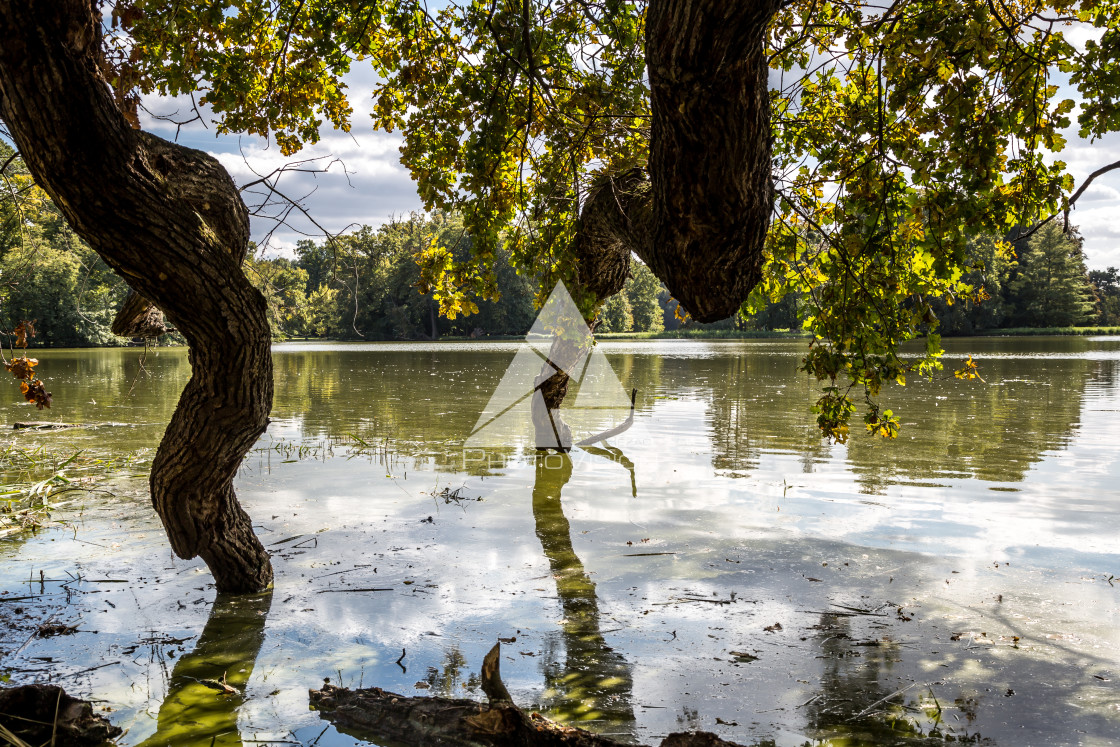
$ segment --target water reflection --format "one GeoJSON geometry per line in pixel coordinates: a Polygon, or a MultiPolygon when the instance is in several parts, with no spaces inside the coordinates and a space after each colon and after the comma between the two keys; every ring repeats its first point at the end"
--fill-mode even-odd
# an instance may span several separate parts
{"type": "Polygon", "coordinates": [[[433,694],[445,697],[461,697],[460,689],[465,690],[470,693],[477,693],[480,688],[480,681],[477,674],[473,672],[468,672],[465,682],[463,678],[463,671],[468,665],[467,659],[458,646],[454,645],[445,652],[442,668],[428,667],[427,673],[424,679],[433,694]]]}
{"type": "MultiPolygon", "coordinates": [[[[1075,340],[1043,357],[1023,357],[1013,343],[979,340],[966,343],[975,347],[987,383],[941,379],[931,383],[918,380],[884,391],[885,403],[903,415],[904,430],[899,441],[885,443],[855,433],[847,446],[838,450],[821,439],[809,409],[817,391],[811,382],[795,374],[801,343],[677,344],[644,347],[615,343],[599,343],[620,380],[641,392],[636,409],[638,419],[654,417],[671,428],[694,428],[696,424],[665,421],[665,413],[683,400],[705,403],[704,423],[713,472],[724,477],[756,477],[768,453],[796,454],[803,473],[811,473],[838,455],[844,457],[864,494],[882,495],[892,485],[930,484],[938,478],[978,478],[987,482],[1018,483],[1047,451],[1064,448],[1080,427],[1087,387],[1097,394],[1112,389],[1117,361],[1066,349],[1086,344],[1075,340]]],[[[283,347],[276,353],[277,388],[273,436],[290,433],[304,439],[357,436],[367,443],[384,442],[389,450],[417,461],[415,467],[457,472],[465,469],[460,450],[454,448],[468,434],[518,349],[516,345],[488,344],[469,348],[453,345],[428,348],[300,351],[283,347]]],[[[467,464],[467,472],[494,475],[493,465],[518,459],[518,444],[467,464]]]]}
{"type": "Polygon", "coordinates": [[[246,701],[245,690],[264,640],[265,625],[272,602],[272,590],[261,594],[246,596],[217,595],[211,613],[194,649],[180,658],[170,676],[167,695],[159,708],[157,732],[142,743],[144,747],[165,747],[169,745],[243,745],[238,726],[238,710],[246,701]]]}
{"type": "Polygon", "coordinates": [[[583,446],[582,449],[588,453],[605,458],[618,464],[629,471],[631,483],[631,493],[632,497],[638,497],[635,467],[634,463],[623,453],[621,449],[606,444],[602,447],[594,446],[583,446]]]}
{"type": "Polygon", "coordinates": [[[853,636],[851,615],[823,613],[814,627],[814,640],[820,651],[819,658],[824,661],[819,693],[805,703],[807,731],[815,737],[845,744],[877,744],[910,743],[925,738],[984,744],[991,743],[963,730],[968,724],[946,725],[943,720],[944,712],[930,684],[914,682],[894,669],[903,661],[903,645],[886,633],[880,637],[863,639],[853,636]]]}
{"type": "Polygon", "coordinates": [[[631,669],[625,658],[606,643],[601,627],[596,587],[573,549],[570,524],[563,511],[562,492],[572,476],[572,460],[567,453],[537,454],[532,503],[536,534],[541,543],[555,581],[562,611],[561,632],[564,654],[562,664],[555,650],[546,650],[544,672],[546,687],[542,705],[563,720],[600,720],[610,723],[615,730],[633,735],[635,719],[632,701],[633,683],[631,669]]]}
{"type": "MultiPolygon", "coordinates": [[[[847,447],[821,443],[808,410],[814,388],[794,373],[803,343],[609,343],[602,346],[620,380],[640,391],[634,427],[624,438],[564,456],[527,454],[519,444],[475,469],[459,447],[516,352],[516,345],[371,346],[277,352],[277,408],[270,434],[295,450],[258,455],[239,478],[250,511],[270,538],[277,543],[280,593],[257,672],[256,703],[188,689],[176,669],[177,695],[160,712],[161,744],[175,741],[175,719],[210,721],[211,734],[249,742],[248,726],[318,735],[323,727],[306,712],[305,688],[341,668],[349,685],[368,684],[450,695],[474,688],[469,672],[496,637],[521,630],[507,674],[516,693],[535,692],[545,676],[550,714],[656,743],[656,736],[690,724],[742,741],[929,744],[936,730],[1018,744],[1026,732],[1047,743],[1106,743],[1117,732],[1116,659],[1120,621],[1115,544],[1120,345],[1110,341],[970,341],[988,383],[941,380],[889,391],[905,425],[901,439],[883,443],[855,434],[847,447]],[[889,602],[906,604],[908,620],[820,612],[889,602]],[[478,500],[467,508],[432,503],[447,484],[478,500]],[[381,595],[318,592],[346,586],[395,586],[381,595]],[[196,717],[183,703],[221,705],[225,713],[196,717]],[[418,668],[404,672],[394,663],[405,643],[418,668]],[[650,557],[629,557],[628,542],[649,541],[650,557]],[[752,651],[756,661],[729,661],[729,651],[752,651]],[[734,591],[742,601],[729,605],[687,598],[725,599],[734,591]],[[642,500],[633,500],[640,469],[642,500]],[[555,575],[557,593],[540,576],[555,575]]],[[[186,582],[145,503],[120,507],[131,523],[110,525],[100,498],[90,501],[76,535],[57,529],[0,544],[8,589],[44,568],[48,578],[162,575],[186,582]]],[[[79,661],[136,638],[135,620],[92,592],[76,601],[102,633],[36,641],[34,653],[79,661]]],[[[88,673],[88,693],[110,695],[120,725],[143,723],[149,699],[129,688],[146,671],[162,682],[157,664],[130,660],[88,673]]],[[[165,379],[170,413],[184,361],[166,356],[146,363],[154,378],[120,406],[137,409],[165,379]]],[[[65,402],[117,403],[131,385],[132,368],[101,383],[91,372],[65,402]]],[[[107,430],[12,435],[21,445],[97,438],[100,449],[117,450],[140,429],[107,430]]],[[[138,585],[138,610],[175,610],[174,594],[138,585]]],[[[155,414],[49,413],[64,420],[158,418],[155,414]]],[[[55,372],[101,353],[50,351],[55,372]]],[[[152,625],[181,638],[175,615],[152,612],[152,625]]],[[[8,420],[28,418],[13,405],[8,420]]],[[[196,678],[221,679],[217,668],[196,678]]]]}
{"type": "Polygon", "coordinates": [[[1021,483],[1029,470],[1049,451],[1065,448],[1081,423],[1085,387],[1101,367],[1101,362],[1085,359],[1026,361],[1013,358],[996,358],[982,361],[986,383],[944,381],[912,384],[900,407],[906,428],[905,435],[921,448],[887,448],[866,439],[853,440],[848,452],[851,466],[865,492],[882,495],[887,485],[938,478],[977,478],[989,482],[1021,483]]]}
{"type": "MultiPolygon", "coordinates": [[[[947,378],[931,383],[916,381],[884,391],[886,404],[902,414],[904,427],[900,441],[885,444],[856,434],[842,451],[865,493],[882,495],[889,485],[918,483],[942,476],[1018,483],[1046,452],[1064,448],[1081,426],[1086,396],[1105,397],[1115,391],[1119,361],[1107,344],[1079,339],[950,341],[950,345],[976,354],[987,383],[960,382],[947,378]]],[[[425,346],[277,346],[274,356],[277,389],[270,438],[296,438],[305,442],[355,437],[416,461],[414,468],[458,473],[464,466],[458,445],[468,433],[519,348],[516,344],[449,344],[425,346]]],[[[712,466],[719,476],[750,477],[769,453],[797,454],[803,472],[811,472],[838,453],[821,440],[809,410],[816,388],[796,371],[802,342],[657,344],[599,343],[620,380],[640,392],[636,416],[661,418],[668,407],[684,399],[703,402],[712,466]]],[[[58,441],[81,448],[104,444],[121,454],[157,442],[190,369],[183,350],[151,350],[141,372],[138,350],[46,351],[39,353],[56,397],[53,409],[37,418],[87,423],[124,422],[138,427],[22,434],[19,439],[31,443],[58,441]]],[[[4,415],[8,422],[28,418],[28,412],[12,401],[4,415]]],[[[517,458],[513,444],[502,460],[517,458]]]]}
{"type": "Polygon", "coordinates": [[[708,421],[711,437],[713,467],[718,474],[731,477],[745,477],[758,468],[764,451],[781,451],[800,454],[806,472],[811,472],[814,465],[828,458],[829,450],[808,412],[811,391],[806,381],[790,377],[797,359],[789,355],[769,355],[765,353],[722,356],[705,361],[705,398],[708,402],[708,421]]]}

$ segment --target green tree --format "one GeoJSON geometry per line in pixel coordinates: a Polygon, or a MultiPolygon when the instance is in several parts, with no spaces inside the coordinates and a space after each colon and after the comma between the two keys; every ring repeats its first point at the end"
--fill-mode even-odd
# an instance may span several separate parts
{"type": "Polygon", "coordinates": [[[35,337],[28,339],[29,345],[62,346],[116,345],[124,342],[112,334],[110,328],[117,308],[123,299],[126,287],[93,250],[76,236],[48,204],[41,209],[21,204],[19,224],[0,224],[0,244],[7,248],[0,255],[0,329],[9,334],[21,321],[34,321],[35,337]]]}
{"type": "Polygon", "coordinates": [[[339,291],[322,284],[307,296],[307,333],[320,338],[337,336],[341,329],[340,325],[341,313],[338,301],[339,291]]]}
{"type": "Polygon", "coordinates": [[[319,287],[330,280],[333,266],[333,254],[327,242],[317,243],[309,239],[302,239],[297,242],[295,252],[297,265],[308,273],[308,292],[319,287]]]}
{"type": "Polygon", "coordinates": [[[632,331],[634,326],[634,321],[628,293],[620,292],[608,298],[604,303],[599,316],[600,323],[595,331],[620,333],[632,331]]]}
{"type": "Polygon", "coordinates": [[[1053,222],[1041,228],[1030,240],[1025,251],[1021,252],[1015,277],[1008,285],[1008,300],[1013,305],[1015,323],[1022,326],[1042,327],[1053,326],[1073,326],[1087,322],[1093,314],[1094,301],[1086,270],[1079,237],[1066,235],[1059,224],[1053,222]]]}
{"type": "Polygon", "coordinates": [[[306,290],[309,284],[308,271],[285,257],[268,258],[255,255],[254,249],[245,261],[246,270],[250,278],[266,299],[269,324],[274,338],[283,339],[307,334],[309,326],[309,314],[306,290]]]}
{"type": "MultiPolygon", "coordinates": [[[[496,274],[498,296],[496,300],[477,299],[479,311],[474,315],[449,322],[449,330],[453,333],[468,334],[480,329],[484,334],[519,336],[527,333],[536,317],[535,301],[539,284],[534,276],[527,272],[518,272],[510,260],[508,248],[503,247],[499,250],[496,274]],[[471,326],[469,331],[464,328],[471,326]]],[[[438,303],[432,298],[434,305],[438,308],[438,303]]]]}
{"type": "Polygon", "coordinates": [[[969,335],[978,331],[1005,326],[1011,312],[1006,297],[1013,257],[1010,245],[995,235],[987,234],[970,238],[967,245],[968,261],[971,268],[962,279],[974,292],[951,298],[936,299],[931,305],[938,318],[939,326],[946,334],[969,335]]]}
{"type": "Polygon", "coordinates": [[[632,313],[634,331],[647,332],[658,332],[664,330],[663,312],[659,303],[659,297],[663,289],[661,282],[644,263],[631,263],[631,275],[624,287],[624,292],[628,300],[632,313]]]}
{"type": "Polygon", "coordinates": [[[433,246],[449,247],[455,255],[469,254],[472,238],[466,233],[460,217],[438,211],[430,215],[414,213],[406,219],[393,221],[375,229],[366,225],[349,234],[323,242],[301,241],[296,249],[299,272],[306,272],[306,293],[309,299],[317,291],[315,334],[347,338],[384,339],[435,339],[443,334],[466,335],[478,334],[517,335],[526,333],[535,315],[533,303],[537,288],[535,277],[517,271],[504,248],[499,248],[495,274],[498,292],[495,298],[474,298],[471,316],[443,316],[431,288],[427,288],[417,259],[433,246]],[[326,314],[335,315],[328,324],[326,314]]]}
{"type": "Polygon", "coordinates": [[[799,330],[802,322],[802,307],[804,303],[800,293],[792,292],[785,295],[777,301],[773,301],[760,310],[746,316],[744,320],[745,325],[749,328],[765,330],[799,330]]]}
{"type": "Polygon", "coordinates": [[[1097,301],[1097,312],[1096,323],[1101,325],[1110,326],[1120,325],[1120,271],[1115,267],[1110,267],[1103,271],[1097,270],[1089,271],[1089,279],[1094,291],[1097,301]]]}

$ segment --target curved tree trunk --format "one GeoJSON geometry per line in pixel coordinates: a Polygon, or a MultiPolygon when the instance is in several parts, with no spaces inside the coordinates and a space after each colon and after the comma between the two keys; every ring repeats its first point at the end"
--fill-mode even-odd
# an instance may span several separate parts
{"type": "MultiPolygon", "coordinates": [[[[714,322],[736,313],[761,277],[763,248],[773,209],[768,63],[763,42],[767,27],[780,1],[730,2],[726,0],[650,0],[646,18],[646,59],[651,91],[651,140],[648,167],[604,177],[593,186],[581,210],[574,248],[579,289],[593,296],[596,306],[622,290],[629,276],[630,254],[636,254],[666,286],[687,312],[700,322],[714,322]]],[[[567,428],[559,414],[570,381],[567,371],[556,372],[546,364],[536,382],[544,397],[544,405],[533,410],[539,440],[551,429],[562,435],[567,428]]]]}
{"type": "Polygon", "coordinates": [[[89,0],[0,0],[0,111],[27,166],[76,231],[133,289],[159,307],[189,343],[192,374],[152,464],[151,497],[177,555],[186,558],[201,556],[211,568],[220,591],[241,592],[262,590],[272,582],[271,562],[234,495],[232,480],[245,454],[267,426],[272,399],[272,368],[265,302],[240,269],[249,237],[248,213],[227,172],[211,156],[133,129],[114,101],[101,71],[100,21],[89,0]]]}
{"type": "Polygon", "coordinates": [[[773,206],[768,65],[764,47],[765,31],[780,1],[729,2],[725,0],[650,0],[646,18],[646,59],[650,85],[652,121],[648,177],[637,169],[597,184],[583,207],[576,247],[580,284],[603,299],[619,291],[625,281],[631,251],[644,261],[692,317],[704,323],[728,317],[738,309],[761,277],[762,252],[773,206]]]}

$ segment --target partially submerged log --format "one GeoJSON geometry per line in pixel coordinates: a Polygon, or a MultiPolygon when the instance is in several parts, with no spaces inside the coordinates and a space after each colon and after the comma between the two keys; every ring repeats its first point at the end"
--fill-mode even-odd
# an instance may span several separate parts
{"type": "MultiPolygon", "coordinates": [[[[484,659],[482,670],[482,687],[489,697],[488,705],[472,700],[437,697],[410,697],[375,688],[351,690],[325,684],[321,689],[309,691],[310,703],[341,732],[360,738],[405,745],[437,745],[449,747],[621,747],[624,743],[578,728],[561,725],[533,712],[528,714],[513,703],[500,678],[499,666],[500,645],[496,645],[484,659]]],[[[742,747],[707,732],[671,734],[660,743],[660,747],[742,747]]]]}
{"type": "Polygon", "coordinates": [[[81,424],[65,423],[37,422],[14,422],[12,428],[16,430],[56,430],[81,427],[81,424]]]}
{"type": "Polygon", "coordinates": [[[409,697],[374,688],[352,691],[327,684],[320,690],[310,690],[310,704],[321,711],[322,717],[332,722],[339,731],[358,737],[411,745],[445,745],[449,747],[497,747],[519,745],[582,747],[615,747],[619,743],[576,729],[563,727],[535,714],[527,715],[511,702],[497,702],[490,706],[472,700],[437,697],[409,697]]]}
{"type": "Polygon", "coordinates": [[[103,427],[135,427],[135,423],[114,422],[92,423],[93,424],[79,423],[43,422],[14,422],[12,428],[15,430],[55,430],[90,427],[94,428],[103,427]]]}
{"type": "Polygon", "coordinates": [[[12,741],[9,734],[29,744],[88,745],[99,745],[122,734],[122,729],[113,725],[103,717],[94,713],[90,703],[70,696],[60,687],[53,685],[34,684],[10,688],[0,688],[0,736],[6,741],[12,741]]]}

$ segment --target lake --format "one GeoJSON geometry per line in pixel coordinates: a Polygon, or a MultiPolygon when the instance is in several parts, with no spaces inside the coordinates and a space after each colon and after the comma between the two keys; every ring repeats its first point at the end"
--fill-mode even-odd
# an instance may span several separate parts
{"type": "Polygon", "coordinates": [[[1003,745],[1112,745],[1120,736],[1120,354],[1120,338],[949,339],[946,369],[972,353],[985,381],[915,381],[883,392],[904,425],[895,441],[873,440],[854,429],[847,446],[823,442],[809,411],[817,386],[796,371],[805,340],[600,342],[599,346],[624,392],[637,389],[633,427],[603,444],[540,456],[515,427],[500,431],[504,443],[480,450],[463,446],[521,347],[516,343],[282,344],[275,346],[276,394],[271,426],[246,461],[235,486],[276,566],[275,590],[259,597],[217,600],[204,565],[174,557],[146,496],[143,473],[190,372],[185,351],[124,349],[36,351],[55,408],[42,414],[23,404],[13,380],[3,405],[6,423],[38,419],[109,425],[65,431],[12,432],[15,447],[112,458],[113,479],[54,513],[51,525],[0,539],[0,673],[15,683],[49,680],[90,699],[127,732],[120,744],[359,744],[308,709],[307,691],[326,681],[405,693],[482,697],[477,678],[483,655],[502,638],[502,674],[517,704],[627,741],[654,743],[672,731],[701,727],[743,744],[926,744],[946,739],[1003,745]],[[36,625],[51,617],[79,631],[51,638],[29,638],[36,625]],[[225,696],[203,682],[223,675],[241,695],[225,696]]]}

